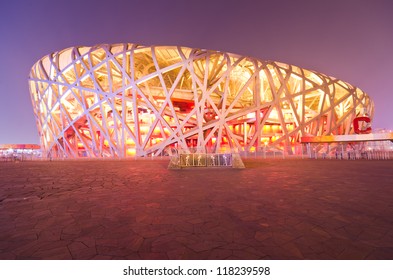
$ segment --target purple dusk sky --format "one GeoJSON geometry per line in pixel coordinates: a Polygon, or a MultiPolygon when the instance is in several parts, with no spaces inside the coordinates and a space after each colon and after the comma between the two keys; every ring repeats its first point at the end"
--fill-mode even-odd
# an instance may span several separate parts
{"type": "Polygon", "coordinates": [[[90,46],[102,43],[135,43],[145,45],[176,45],[224,51],[292,64],[336,77],[360,88],[371,96],[375,103],[374,128],[393,129],[393,0],[332,0],[326,1],[266,0],[202,0],[198,1],[174,0],[117,0],[103,1],[99,0],[33,1],[10,0],[1,2],[0,9],[0,98],[0,143],[40,143],[31,104],[27,81],[31,66],[42,57],[50,53],[72,46],[90,46]]]}

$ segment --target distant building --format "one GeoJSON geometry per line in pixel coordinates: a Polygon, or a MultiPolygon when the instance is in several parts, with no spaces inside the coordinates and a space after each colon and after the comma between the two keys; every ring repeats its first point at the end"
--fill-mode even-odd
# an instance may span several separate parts
{"type": "Polygon", "coordinates": [[[374,110],[373,102],[368,95],[358,88],[345,82],[321,73],[282,63],[222,52],[175,46],[143,46],[132,44],[116,44],[87,47],[73,47],[43,57],[32,68],[29,79],[29,85],[44,157],[120,157],[170,154],[176,150],[201,152],[258,151],[267,147],[291,154],[296,153],[295,146],[302,136],[337,135],[354,133],[353,120],[359,116],[373,116],[374,110]]]}
{"type": "Polygon", "coordinates": [[[7,160],[5,161],[12,160],[23,160],[36,159],[41,157],[41,149],[40,145],[34,144],[0,144],[0,160],[7,160]]]}

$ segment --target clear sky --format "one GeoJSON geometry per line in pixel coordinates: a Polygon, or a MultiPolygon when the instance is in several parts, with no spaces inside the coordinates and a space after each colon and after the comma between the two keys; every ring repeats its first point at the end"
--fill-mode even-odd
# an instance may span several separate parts
{"type": "Polygon", "coordinates": [[[364,90],[374,100],[376,113],[374,117],[373,128],[393,128],[393,0],[331,0],[327,1],[265,0],[123,0],[69,0],[63,1],[49,0],[1,1],[0,9],[0,143],[40,143],[31,104],[27,81],[31,66],[42,57],[52,52],[61,50],[71,46],[90,46],[102,43],[135,43],[145,45],[176,45],[224,51],[292,64],[339,78],[364,90]]]}

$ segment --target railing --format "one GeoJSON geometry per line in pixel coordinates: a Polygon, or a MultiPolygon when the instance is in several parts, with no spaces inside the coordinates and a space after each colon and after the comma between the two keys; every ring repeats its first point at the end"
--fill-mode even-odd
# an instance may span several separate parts
{"type": "Polygon", "coordinates": [[[178,161],[177,164],[180,167],[232,167],[233,163],[232,154],[228,154],[202,153],[195,153],[191,154],[181,154],[177,157],[176,157],[178,161]]]}
{"type": "Polygon", "coordinates": [[[30,154],[18,154],[12,155],[14,154],[10,154],[6,155],[0,155],[0,161],[5,162],[15,162],[28,161],[32,161],[41,160],[41,158],[39,156],[30,154]]]}

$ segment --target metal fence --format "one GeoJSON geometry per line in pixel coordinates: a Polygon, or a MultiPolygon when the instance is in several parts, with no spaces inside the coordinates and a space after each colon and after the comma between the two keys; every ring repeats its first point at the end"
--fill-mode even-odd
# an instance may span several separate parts
{"type": "Polygon", "coordinates": [[[182,167],[232,167],[233,163],[232,158],[232,154],[217,154],[211,153],[207,154],[201,153],[196,153],[194,154],[180,154],[179,157],[179,166],[182,167]]]}

